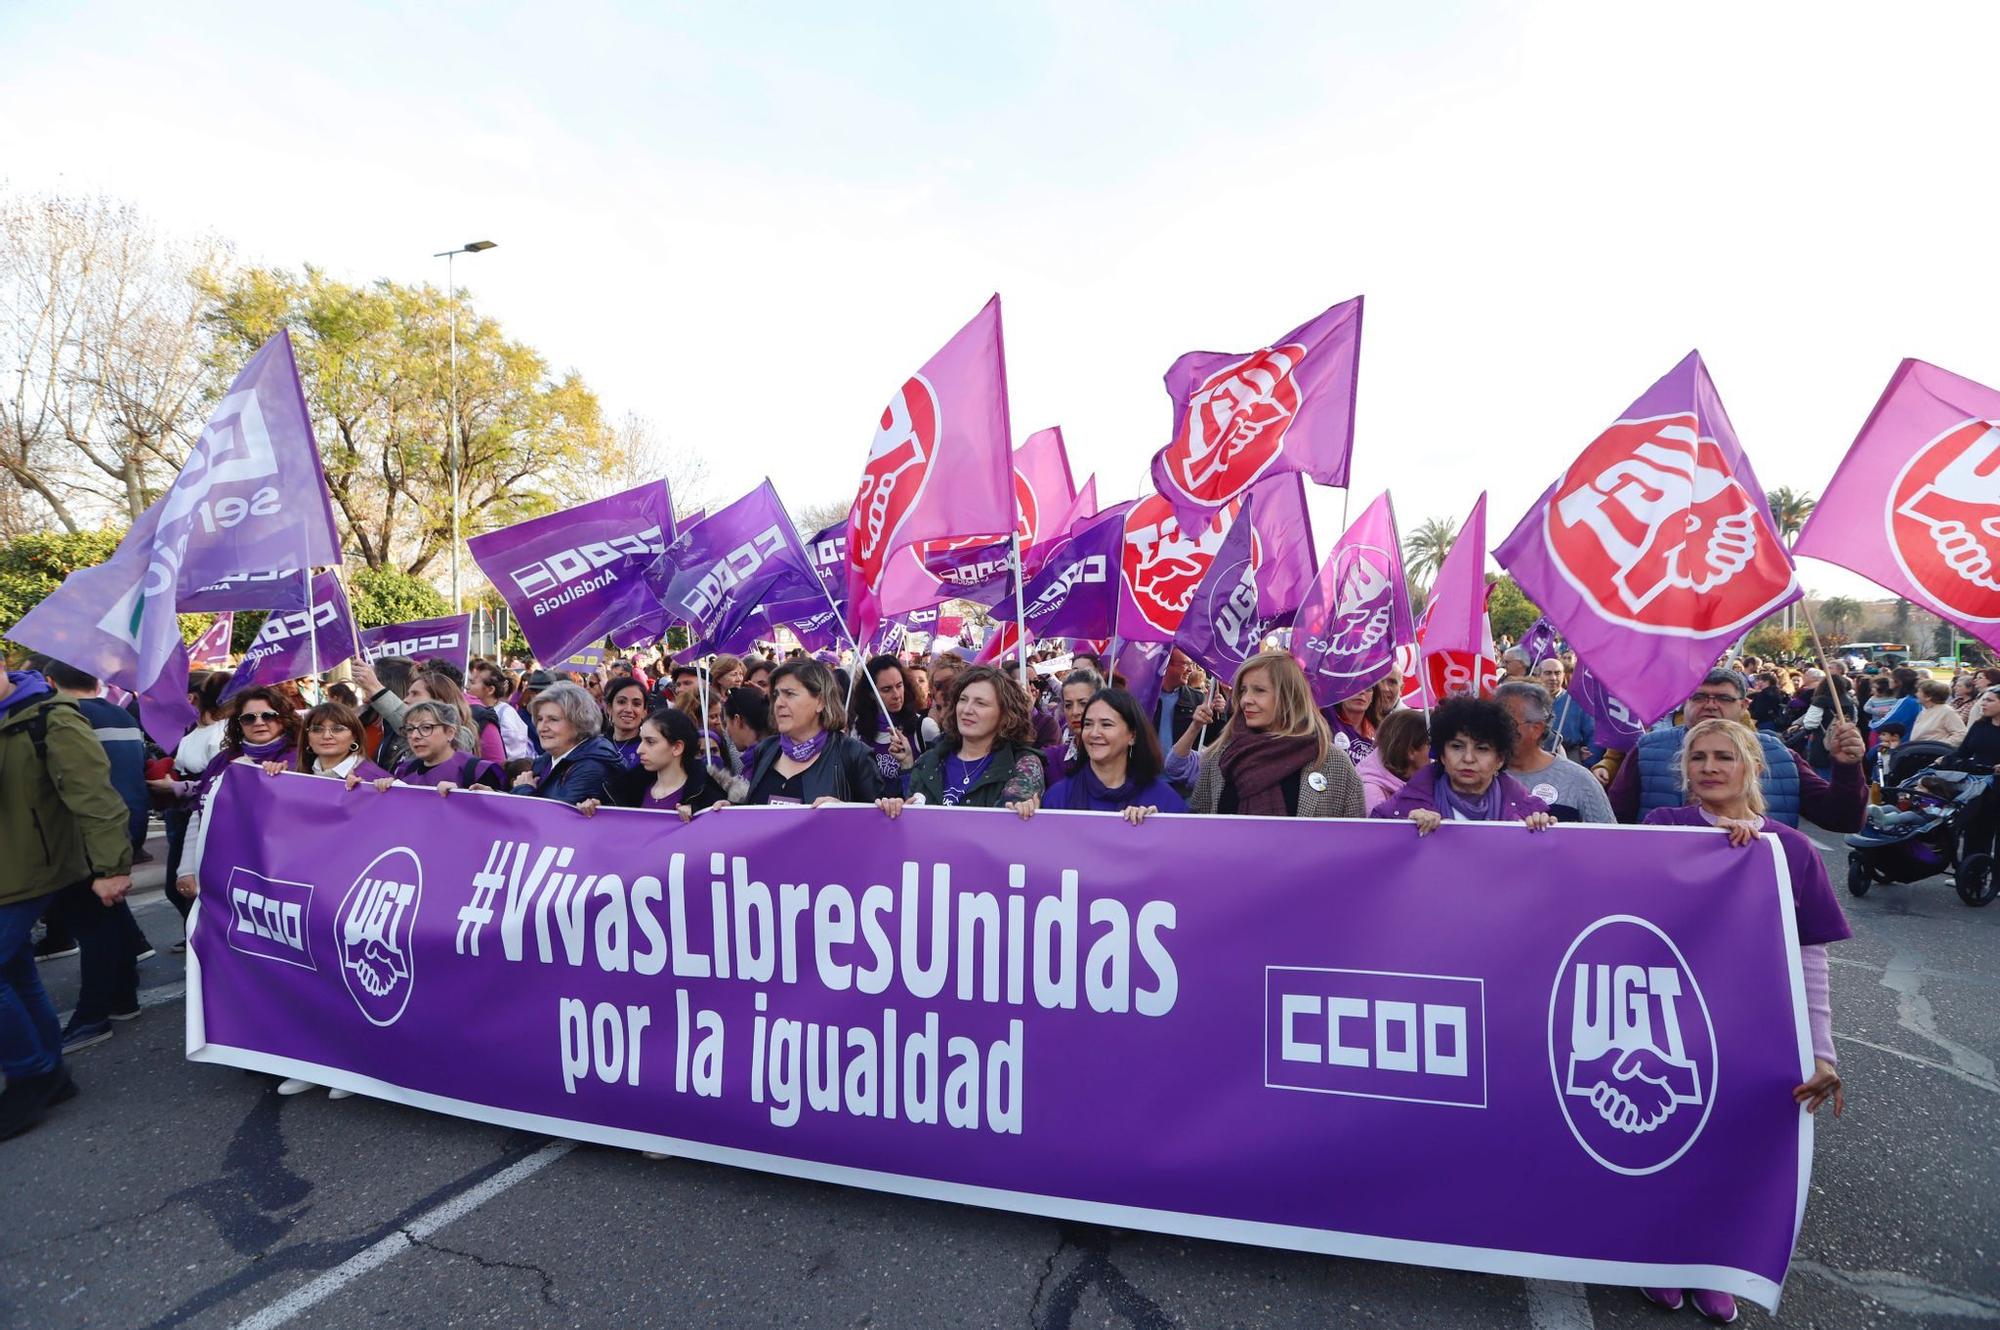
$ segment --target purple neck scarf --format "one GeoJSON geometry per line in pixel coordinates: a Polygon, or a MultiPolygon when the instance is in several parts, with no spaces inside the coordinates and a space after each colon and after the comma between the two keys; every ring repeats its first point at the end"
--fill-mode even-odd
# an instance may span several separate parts
{"type": "Polygon", "coordinates": [[[831,732],[822,728],[811,739],[804,741],[796,741],[780,733],[779,738],[783,754],[795,763],[808,764],[815,760],[827,745],[831,732]]]}
{"type": "Polygon", "coordinates": [[[1457,793],[1453,788],[1445,771],[1440,763],[1435,781],[1436,811],[1447,820],[1494,821],[1499,820],[1503,804],[1500,773],[1495,774],[1484,794],[1475,798],[1468,798],[1457,793]]]}

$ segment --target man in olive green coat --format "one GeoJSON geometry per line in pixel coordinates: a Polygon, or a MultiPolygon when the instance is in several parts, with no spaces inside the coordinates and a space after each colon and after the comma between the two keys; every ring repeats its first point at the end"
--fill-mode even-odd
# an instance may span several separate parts
{"type": "Polygon", "coordinates": [[[77,1089],[62,1061],[62,1031],[38,976],[30,942],[34,925],[59,890],[84,884],[108,907],[130,890],[131,842],[127,831],[128,811],[112,786],[105,750],[74,703],[58,695],[38,672],[0,673],[0,856],[0,1070],[7,1082],[0,1094],[0,1140],[21,1133],[40,1122],[49,1107],[73,1097],[77,1089]]]}

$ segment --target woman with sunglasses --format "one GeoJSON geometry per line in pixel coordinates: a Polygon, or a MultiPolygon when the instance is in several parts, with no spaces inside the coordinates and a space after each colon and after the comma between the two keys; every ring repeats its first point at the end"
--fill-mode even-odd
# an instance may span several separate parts
{"type": "Polygon", "coordinates": [[[224,745],[200,776],[176,889],[180,895],[192,900],[197,895],[200,860],[201,831],[214,789],[230,763],[242,757],[260,763],[268,761],[290,762],[298,750],[301,727],[299,716],[286,705],[277,689],[260,686],[245,690],[233,699],[233,712],[226,723],[224,745]]]}

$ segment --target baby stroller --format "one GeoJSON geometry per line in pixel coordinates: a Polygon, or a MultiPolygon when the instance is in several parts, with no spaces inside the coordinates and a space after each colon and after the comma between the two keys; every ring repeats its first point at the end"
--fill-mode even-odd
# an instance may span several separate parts
{"type": "MultiPolygon", "coordinates": [[[[1967,833],[1976,806],[1994,776],[1926,766],[1943,753],[1898,752],[1883,803],[1869,807],[1865,828],[1845,838],[1849,849],[1847,886],[1851,894],[1863,897],[1875,882],[1912,883],[1937,874],[1950,874],[1960,898],[1969,906],[1984,906],[1993,900],[2000,883],[1996,883],[1991,845],[1969,845],[1967,833]]],[[[1911,745],[1911,749],[1929,748],[1933,745],[1911,745]]]]}

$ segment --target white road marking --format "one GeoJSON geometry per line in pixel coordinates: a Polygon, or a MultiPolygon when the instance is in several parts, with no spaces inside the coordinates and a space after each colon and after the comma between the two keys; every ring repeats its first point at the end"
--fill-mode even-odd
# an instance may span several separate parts
{"type": "Polygon", "coordinates": [[[1901,1313],[1914,1315],[1955,1317],[1986,1321],[2000,1321],[2000,1300],[1981,1294],[1945,1288],[1897,1271],[1842,1271],[1813,1261],[1794,1260],[1792,1269],[1839,1285],[1901,1313]]]}
{"type": "Polygon", "coordinates": [[[1918,1065],[1945,1073],[1968,1084],[1995,1094],[2000,1094],[2000,1084],[1973,1076],[1951,1065],[1855,1036],[1836,1033],[1836,1043],[1851,1043],[1900,1058],[1918,1065]]]}
{"type": "Polygon", "coordinates": [[[239,1322],[236,1330],[275,1330],[361,1277],[421,1243],[435,1233],[522,1182],[577,1148],[577,1141],[554,1141],[481,1183],[439,1205],[353,1257],[239,1322]]]}
{"type": "Polygon", "coordinates": [[[1991,1058],[1946,1036],[1938,1027],[1932,1004],[1921,992],[1925,974],[1921,959],[1911,952],[1898,951],[1882,974],[1880,984],[1897,994],[1897,1018],[1902,1027],[1946,1052],[1952,1065],[1967,1076],[2000,1091],[2000,1071],[1991,1058]]]}
{"type": "Polygon", "coordinates": [[[1534,1279],[1523,1280],[1526,1287],[1530,1326],[1535,1330],[1593,1330],[1594,1322],[1585,1288],[1579,1283],[1534,1279]]]}

